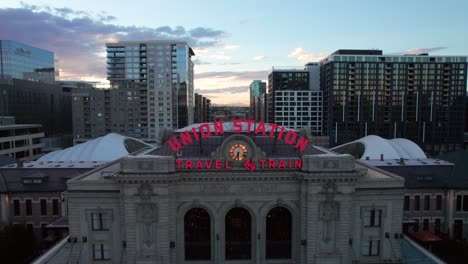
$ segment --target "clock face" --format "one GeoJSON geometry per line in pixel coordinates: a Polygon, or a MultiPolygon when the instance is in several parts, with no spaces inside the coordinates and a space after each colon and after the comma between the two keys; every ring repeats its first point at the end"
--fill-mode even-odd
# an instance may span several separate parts
{"type": "Polygon", "coordinates": [[[232,159],[236,161],[241,161],[245,159],[248,153],[248,151],[247,147],[243,144],[239,143],[236,143],[232,145],[229,151],[229,153],[232,159]]]}

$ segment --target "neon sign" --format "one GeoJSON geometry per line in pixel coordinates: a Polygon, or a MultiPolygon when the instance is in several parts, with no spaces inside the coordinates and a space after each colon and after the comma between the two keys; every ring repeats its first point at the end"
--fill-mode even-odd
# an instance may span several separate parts
{"type": "MultiPolygon", "coordinates": [[[[251,160],[245,161],[243,165],[244,168],[253,172],[258,168],[261,169],[298,169],[302,168],[302,159],[261,159],[256,162],[251,160]]],[[[176,168],[180,170],[181,169],[194,170],[202,170],[221,169],[230,170],[234,168],[228,160],[204,160],[176,159],[176,168]]]]}
{"type": "MultiPolygon", "coordinates": [[[[290,130],[286,131],[286,127],[271,123],[265,123],[261,121],[255,126],[255,120],[248,120],[234,119],[233,124],[234,129],[232,133],[242,133],[244,132],[248,134],[252,133],[256,135],[260,134],[264,136],[267,136],[281,140],[290,145],[294,145],[296,149],[299,149],[302,153],[308,145],[309,141],[306,137],[302,136],[300,138],[296,131],[290,130]],[[245,132],[243,129],[245,122],[247,126],[245,132]],[[267,126],[271,130],[267,133],[267,126]],[[277,130],[279,131],[277,135],[274,134],[277,130]]],[[[188,145],[203,138],[208,138],[213,135],[222,135],[225,133],[222,121],[214,121],[212,129],[208,123],[202,123],[199,127],[179,133],[179,135],[171,137],[168,141],[168,143],[172,151],[177,152],[184,146],[188,145]]]]}

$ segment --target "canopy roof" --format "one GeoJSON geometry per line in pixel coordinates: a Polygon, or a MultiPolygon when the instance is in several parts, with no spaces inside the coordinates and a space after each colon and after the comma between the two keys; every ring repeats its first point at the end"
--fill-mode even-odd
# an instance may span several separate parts
{"type": "Polygon", "coordinates": [[[139,140],[114,133],[109,134],[66,149],[55,151],[42,156],[38,161],[112,161],[144,148],[152,146],[139,140]]]}
{"type": "Polygon", "coordinates": [[[333,151],[340,153],[345,153],[353,155],[358,159],[366,159],[367,156],[371,160],[376,159],[380,159],[381,155],[383,155],[385,159],[427,159],[427,157],[420,147],[410,140],[402,138],[397,138],[388,140],[375,135],[370,135],[360,139],[332,148],[333,151]]]}

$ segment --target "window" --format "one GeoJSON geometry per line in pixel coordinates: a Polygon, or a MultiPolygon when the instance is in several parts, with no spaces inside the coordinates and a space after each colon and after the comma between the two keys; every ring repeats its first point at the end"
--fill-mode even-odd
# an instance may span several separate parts
{"type": "Polygon", "coordinates": [[[227,260],[234,260],[251,259],[251,215],[245,208],[237,207],[232,209],[226,214],[225,219],[225,235],[226,233],[225,242],[225,256],[227,260]]]}
{"type": "Polygon", "coordinates": [[[429,229],[429,219],[425,218],[427,219],[423,219],[423,231],[428,231],[429,229]]]}
{"type": "Polygon", "coordinates": [[[441,220],[440,218],[436,218],[435,220],[434,233],[440,233],[441,225],[441,220]]]}
{"type": "Polygon", "coordinates": [[[27,216],[31,216],[32,214],[32,201],[29,199],[27,199],[26,202],[26,214],[27,216]]]}
{"type": "Polygon", "coordinates": [[[109,230],[111,222],[110,213],[91,213],[92,226],[92,230],[109,230]]]}
{"type": "Polygon", "coordinates": [[[364,241],[362,247],[362,255],[365,256],[379,256],[380,240],[367,240],[369,241],[364,241]]]}
{"type": "Polygon", "coordinates": [[[13,215],[16,216],[20,216],[21,212],[20,211],[20,201],[15,199],[14,201],[13,199],[13,215]]]}
{"type": "Polygon", "coordinates": [[[404,200],[404,211],[409,211],[410,203],[410,197],[409,195],[405,195],[404,200]]]}
{"type": "Polygon", "coordinates": [[[442,210],[442,195],[437,195],[436,198],[436,210],[442,210]]]}
{"type": "Polygon", "coordinates": [[[47,230],[46,226],[47,228],[47,224],[43,223],[41,225],[41,234],[43,239],[47,237],[48,233],[47,230]]]}
{"type": "Polygon", "coordinates": [[[199,208],[194,208],[189,210],[186,214],[184,218],[185,260],[211,260],[211,228],[210,217],[206,210],[199,208]]]}
{"type": "Polygon", "coordinates": [[[288,209],[281,207],[275,207],[269,211],[266,217],[266,259],[291,259],[292,241],[292,216],[288,209]]]}
{"type": "Polygon", "coordinates": [[[462,195],[457,195],[456,204],[456,211],[461,211],[461,210],[462,206],[461,208],[462,200],[462,195]]]}
{"type": "Polygon", "coordinates": [[[40,202],[41,215],[43,216],[47,215],[47,200],[45,199],[41,199],[40,202]]]}
{"type": "Polygon", "coordinates": [[[419,232],[419,219],[414,219],[415,222],[413,226],[413,232],[419,232]]]}
{"type": "Polygon", "coordinates": [[[463,211],[466,211],[464,212],[468,211],[468,195],[463,195],[463,203],[462,207],[463,211]]]}
{"type": "Polygon", "coordinates": [[[414,198],[414,211],[419,211],[420,209],[420,197],[419,195],[415,195],[414,198]]]}
{"type": "Polygon", "coordinates": [[[53,215],[59,215],[59,201],[60,200],[56,199],[51,200],[53,201],[52,208],[53,206],[52,210],[53,208],[53,215]]]}
{"type": "Polygon", "coordinates": [[[104,243],[100,243],[98,244],[93,244],[93,259],[96,260],[110,260],[111,258],[109,245],[108,245],[104,243]]]}
{"type": "Polygon", "coordinates": [[[367,227],[377,227],[381,225],[381,216],[382,210],[377,210],[374,209],[370,210],[365,210],[363,213],[364,226],[367,227]]]}
{"type": "Polygon", "coordinates": [[[424,210],[426,211],[430,210],[430,195],[425,195],[424,198],[424,210]]]}

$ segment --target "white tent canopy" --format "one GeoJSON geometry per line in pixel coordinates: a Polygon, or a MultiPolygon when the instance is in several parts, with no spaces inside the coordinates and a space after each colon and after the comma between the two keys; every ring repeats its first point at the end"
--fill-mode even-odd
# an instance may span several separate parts
{"type": "Polygon", "coordinates": [[[65,149],[52,152],[41,157],[38,161],[112,161],[125,156],[129,155],[129,144],[137,144],[142,147],[146,146],[151,147],[151,146],[139,140],[114,133],[109,134],[65,149]]]}

